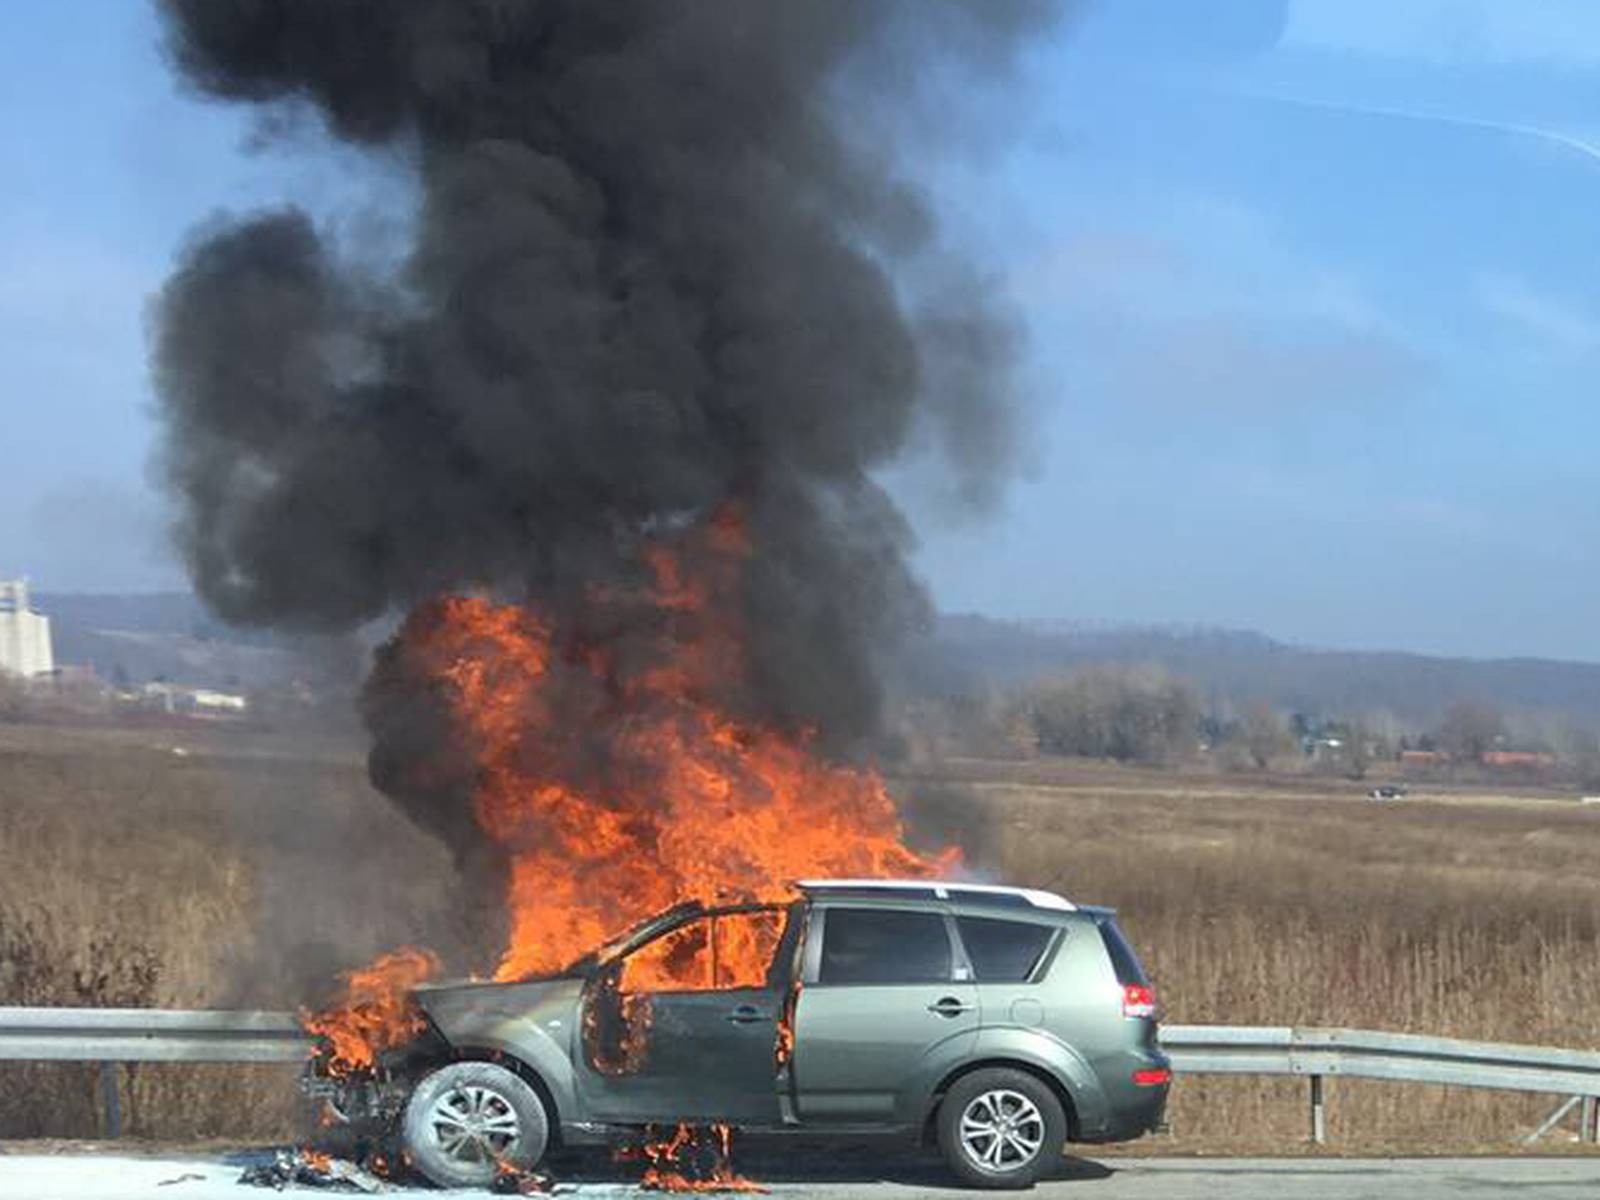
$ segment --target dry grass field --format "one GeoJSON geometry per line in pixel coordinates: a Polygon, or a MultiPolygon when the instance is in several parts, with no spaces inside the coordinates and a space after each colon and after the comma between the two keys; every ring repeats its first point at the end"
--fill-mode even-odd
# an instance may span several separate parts
{"type": "MultiPolygon", "coordinates": [[[[1554,799],[1458,790],[1379,806],[1348,781],[1176,774],[1071,762],[1001,763],[958,761],[899,786],[935,798],[925,819],[968,831],[978,866],[998,877],[1120,907],[1175,1022],[1349,1025],[1585,1047],[1600,1046],[1600,810],[1554,799]]],[[[339,967],[416,937],[446,945],[461,932],[444,852],[395,817],[366,784],[358,746],[262,736],[87,732],[0,725],[0,1004],[291,1006],[314,996],[339,967]]],[[[1504,1149],[1552,1106],[1545,1098],[1334,1080],[1329,1087],[1329,1119],[1336,1149],[1504,1149]]],[[[129,1132],[162,1139],[283,1137],[290,1133],[291,1071],[145,1066],[123,1083],[129,1132]]],[[[1172,1110],[1173,1136],[1143,1142],[1146,1149],[1290,1149],[1304,1141],[1304,1099],[1296,1082],[1181,1080],[1172,1110]]],[[[0,1066],[0,1137],[82,1137],[96,1134],[92,1071],[74,1066],[0,1066]]]]}

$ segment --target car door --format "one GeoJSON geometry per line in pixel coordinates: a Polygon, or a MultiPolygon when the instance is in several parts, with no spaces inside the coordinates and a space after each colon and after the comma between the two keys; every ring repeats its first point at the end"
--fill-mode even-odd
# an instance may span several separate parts
{"type": "Polygon", "coordinates": [[[783,925],[783,909],[772,909],[704,915],[663,933],[604,970],[585,990],[579,1031],[578,1082],[591,1119],[631,1123],[720,1122],[749,1126],[779,1124],[776,1049],[779,1018],[790,974],[774,961],[783,925]]]}
{"type": "Polygon", "coordinates": [[[903,1121],[900,1099],[920,1079],[962,1059],[974,1043],[979,1020],[976,992],[959,957],[943,907],[841,903],[815,906],[807,929],[801,988],[795,1001],[792,1085],[798,1118],[802,1124],[886,1125],[903,1121]]]}

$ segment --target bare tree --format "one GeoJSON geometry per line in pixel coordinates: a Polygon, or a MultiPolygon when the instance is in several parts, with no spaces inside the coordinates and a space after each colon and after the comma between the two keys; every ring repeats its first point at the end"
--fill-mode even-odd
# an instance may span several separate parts
{"type": "Polygon", "coordinates": [[[1250,757],[1257,769],[1266,769],[1274,758],[1287,752],[1292,745],[1285,722],[1267,704],[1257,704],[1248,709],[1243,716],[1241,734],[1250,757]]]}
{"type": "Polygon", "coordinates": [[[1032,697],[1032,715],[1040,750],[1049,753],[1113,759],[1124,762],[1159,763],[1187,756],[1194,750],[1201,709],[1190,686],[1156,670],[1104,667],[1085,670],[1039,688],[1032,697]]]}
{"type": "Polygon", "coordinates": [[[1464,701],[1451,705],[1443,714],[1437,736],[1438,745],[1455,760],[1463,762],[1478,762],[1505,734],[1505,719],[1499,710],[1488,704],[1472,701],[1464,701]]]}

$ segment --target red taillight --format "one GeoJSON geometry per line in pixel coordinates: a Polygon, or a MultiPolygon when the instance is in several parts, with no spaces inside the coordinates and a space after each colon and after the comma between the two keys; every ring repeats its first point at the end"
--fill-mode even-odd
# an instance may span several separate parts
{"type": "Polygon", "coordinates": [[[1123,989],[1122,1011],[1126,1018],[1155,1018],[1157,1011],[1157,1002],[1153,990],[1148,986],[1136,984],[1127,984],[1123,989]]]}
{"type": "Polygon", "coordinates": [[[1166,1068],[1136,1069],[1132,1074],[1132,1082],[1139,1086],[1156,1086],[1168,1084],[1172,1081],[1172,1072],[1166,1068]]]}

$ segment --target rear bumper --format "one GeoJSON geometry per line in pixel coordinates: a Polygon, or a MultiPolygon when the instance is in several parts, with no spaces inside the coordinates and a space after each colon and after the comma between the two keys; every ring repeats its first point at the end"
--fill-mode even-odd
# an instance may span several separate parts
{"type": "Polygon", "coordinates": [[[1170,1085],[1161,1085],[1140,1088],[1138,1095],[1114,1104],[1106,1124],[1094,1131],[1086,1131],[1080,1139],[1084,1143],[1109,1143],[1131,1141],[1163,1127],[1170,1085]]]}
{"type": "Polygon", "coordinates": [[[1110,1056],[1097,1061],[1095,1065],[1104,1094],[1106,1107],[1101,1120],[1080,1130],[1077,1140],[1086,1143],[1107,1143],[1133,1140],[1163,1127],[1171,1083],[1139,1084],[1134,1082],[1135,1072],[1166,1071],[1170,1080],[1170,1059],[1158,1049],[1148,1045],[1132,1052],[1110,1056]]]}

